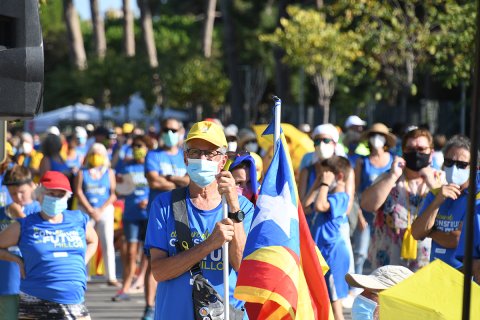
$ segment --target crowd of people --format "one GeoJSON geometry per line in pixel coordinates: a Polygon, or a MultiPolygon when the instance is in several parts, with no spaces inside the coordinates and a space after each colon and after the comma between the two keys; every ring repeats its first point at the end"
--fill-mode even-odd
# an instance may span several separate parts
{"type": "MultiPolygon", "coordinates": [[[[84,300],[87,281],[91,273],[87,263],[95,255],[98,243],[101,248],[105,279],[110,286],[119,287],[111,302],[121,303],[138,290],[145,293],[145,309],[143,319],[193,319],[196,305],[192,298],[192,283],[203,276],[221,297],[224,293],[223,284],[222,245],[229,241],[231,310],[239,318],[248,319],[242,303],[232,296],[262,179],[272,157],[272,150],[261,148],[257,134],[249,128],[238,129],[235,125],[223,126],[216,118],[194,123],[187,132],[180,120],[169,118],[161,120],[161,132],[145,131],[129,123],[110,129],[77,126],[63,132],[53,126],[41,135],[19,132],[9,133],[6,159],[0,165],[0,261],[0,318],[39,319],[47,313],[49,319],[90,319],[84,300]],[[229,219],[222,219],[222,195],[228,204],[229,219]],[[190,228],[188,239],[178,229],[186,224],[190,228]],[[116,265],[116,251],[121,253],[121,266],[116,265]],[[121,208],[121,217],[115,217],[116,208],[121,208]],[[116,280],[119,269],[123,280],[116,280]]],[[[470,158],[472,151],[468,137],[456,135],[447,140],[443,135],[432,136],[428,128],[412,126],[396,130],[395,135],[383,122],[370,125],[354,114],[348,118],[342,128],[333,124],[319,124],[310,133],[309,126],[299,126],[299,130],[311,138],[314,151],[305,154],[294,169],[299,195],[313,238],[330,268],[325,277],[335,319],[343,320],[343,308],[351,308],[353,319],[378,319],[378,299],[376,293],[411,275],[434,259],[439,259],[457,269],[462,268],[463,244],[460,239],[467,206],[470,158]],[[381,287],[370,285],[380,278],[394,281],[390,285],[381,287]],[[363,275],[375,269],[371,276],[363,275]]],[[[480,282],[480,220],[477,213],[475,218],[474,279],[480,282]]],[[[208,307],[201,307],[198,312],[209,313],[208,307]]]]}

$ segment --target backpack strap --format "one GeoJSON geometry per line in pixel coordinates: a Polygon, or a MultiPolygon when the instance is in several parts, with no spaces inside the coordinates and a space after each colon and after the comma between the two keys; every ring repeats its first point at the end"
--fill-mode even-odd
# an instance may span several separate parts
{"type": "MultiPolygon", "coordinates": [[[[186,200],[187,189],[185,187],[172,190],[172,208],[175,220],[175,227],[177,239],[176,246],[177,252],[186,251],[194,246],[191,236],[191,232],[188,219],[186,200]]],[[[196,274],[202,273],[201,271],[200,264],[196,263],[190,270],[192,276],[196,274]]]]}

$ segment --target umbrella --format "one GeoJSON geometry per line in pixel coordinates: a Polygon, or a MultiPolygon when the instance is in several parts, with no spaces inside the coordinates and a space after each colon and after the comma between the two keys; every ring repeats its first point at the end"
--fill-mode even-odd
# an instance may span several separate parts
{"type": "MultiPolygon", "coordinates": [[[[282,123],[281,126],[289,147],[290,156],[292,160],[292,165],[294,170],[298,169],[299,166],[304,155],[309,152],[313,152],[314,150],[313,142],[308,135],[302,132],[292,125],[287,123],[282,123]]],[[[267,155],[271,156],[268,158],[272,158],[273,150],[273,135],[263,136],[261,135],[265,130],[267,126],[265,123],[261,125],[256,125],[252,126],[253,129],[257,136],[258,143],[261,148],[267,151],[267,155]]],[[[265,169],[269,164],[264,164],[265,169]]]]}
{"type": "MultiPolygon", "coordinates": [[[[440,260],[435,260],[404,281],[384,291],[379,294],[380,315],[380,319],[398,320],[402,319],[441,320],[460,320],[462,317],[462,309],[463,285],[464,275],[460,272],[440,260]]],[[[472,299],[470,307],[471,319],[480,319],[480,286],[472,282],[472,299]]]]}

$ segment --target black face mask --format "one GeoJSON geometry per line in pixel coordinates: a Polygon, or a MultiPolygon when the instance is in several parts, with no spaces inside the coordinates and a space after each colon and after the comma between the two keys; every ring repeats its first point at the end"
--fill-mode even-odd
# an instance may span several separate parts
{"type": "Polygon", "coordinates": [[[415,151],[411,151],[413,152],[404,153],[404,155],[403,156],[406,162],[406,167],[414,171],[418,171],[428,166],[430,162],[430,154],[417,152],[415,151]]]}

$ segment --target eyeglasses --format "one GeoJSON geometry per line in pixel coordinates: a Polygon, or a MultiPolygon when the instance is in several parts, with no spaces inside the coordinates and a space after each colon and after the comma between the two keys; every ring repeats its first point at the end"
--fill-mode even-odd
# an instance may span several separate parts
{"type": "Polygon", "coordinates": [[[135,144],[131,146],[134,148],[142,148],[145,146],[141,144],[135,144]]]}
{"type": "Polygon", "coordinates": [[[162,131],[164,133],[168,133],[170,131],[173,133],[175,133],[179,130],[177,129],[167,128],[163,128],[162,131]]]}
{"type": "Polygon", "coordinates": [[[425,153],[429,153],[430,147],[406,147],[405,149],[405,153],[414,152],[425,153]]]}
{"type": "Polygon", "coordinates": [[[208,160],[212,160],[215,157],[219,155],[223,155],[223,153],[216,150],[205,150],[197,149],[191,148],[193,149],[188,149],[186,150],[187,156],[188,158],[195,159],[200,159],[203,154],[208,160]]]}
{"type": "Polygon", "coordinates": [[[327,138],[316,138],[318,139],[314,139],[314,146],[318,146],[322,142],[326,144],[332,143],[333,139],[327,138]]]}
{"type": "Polygon", "coordinates": [[[447,167],[452,167],[454,164],[457,168],[461,169],[464,169],[468,167],[469,165],[469,163],[468,162],[456,160],[445,158],[444,161],[444,166],[447,167]]]}

